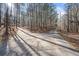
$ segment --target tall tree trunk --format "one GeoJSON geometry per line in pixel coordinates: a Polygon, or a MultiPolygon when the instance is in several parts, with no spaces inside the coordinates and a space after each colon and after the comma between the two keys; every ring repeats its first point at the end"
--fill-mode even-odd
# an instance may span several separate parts
{"type": "Polygon", "coordinates": [[[6,23],[6,32],[5,33],[8,38],[8,32],[9,20],[8,10],[8,6],[5,8],[7,8],[5,16],[7,18],[5,19],[6,21],[5,25],[6,23]]]}
{"type": "Polygon", "coordinates": [[[0,5],[0,28],[1,26],[1,3],[0,5]]]}
{"type": "Polygon", "coordinates": [[[69,18],[69,11],[68,9],[67,21],[67,25],[68,25],[67,30],[69,33],[69,21],[70,23],[69,18]]]}

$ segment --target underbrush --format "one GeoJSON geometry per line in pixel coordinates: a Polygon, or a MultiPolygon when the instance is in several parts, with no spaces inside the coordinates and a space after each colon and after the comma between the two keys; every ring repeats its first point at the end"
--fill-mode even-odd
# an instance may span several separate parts
{"type": "Polygon", "coordinates": [[[2,36],[0,34],[0,44],[2,40],[2,36]]]}
{"type": "Polygon", "coordinates": [[[67,34],[60,33],[61,36],[63,36],[64,40],[68,41],[68,42],[74,46],[78,51],[79,49],[79,40],[72,38],[67,36],[67,34]]]}

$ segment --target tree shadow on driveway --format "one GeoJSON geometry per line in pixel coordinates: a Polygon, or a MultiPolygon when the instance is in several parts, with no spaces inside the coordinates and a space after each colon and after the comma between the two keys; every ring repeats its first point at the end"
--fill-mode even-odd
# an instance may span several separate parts
{"type": "Polygon", "coordinates": [[[32,56],[31,52],[26,48],[23,44],[17,37],[16,35],[14,38],[15,42],[16,42],[23,52],[23,55],[30,56],[32,56]],[[15,37],[16,37],[16,38],[15,39],[15,37]]]}
{"type": "Polygon", "coordinates": [[[8,47],[7,43],[8,41],[8,37],[5,32],[4,32],[2,36],[2,41],[0,43],[0,56],[4,56],[5,55],[8,53],[8,47]]]}

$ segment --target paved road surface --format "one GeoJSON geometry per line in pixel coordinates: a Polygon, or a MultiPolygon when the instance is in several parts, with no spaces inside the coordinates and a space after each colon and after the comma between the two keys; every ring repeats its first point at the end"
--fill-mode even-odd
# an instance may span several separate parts
{"type": "Polygon", "coordinates": [[[42,33],[32,33],[27,30],[19,28],[17,32],[16,36],[14,36],[15,38],[15,40],[12,36],[8,42],[9,50],[8,56],[9,55],[29,55],[27,56],[31,55],[29,56],[34,55],[32,56],[36,55],[49,56],[79,56],[79,51],[76,51],[74,46],[73,46],[68,42],[63,39],[63,37],[62,37],[56,32],[42,33]],[[29,43],[29,47],[28,45],[29,43]]]}

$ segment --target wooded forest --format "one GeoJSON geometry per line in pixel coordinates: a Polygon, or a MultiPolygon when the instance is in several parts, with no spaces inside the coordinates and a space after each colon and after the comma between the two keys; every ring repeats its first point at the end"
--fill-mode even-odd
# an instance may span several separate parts
{"type": "Polygon", "coordinates": [[[61,16],[61,21],[58,22],[58,20],[60,20],[60,19],[58,19],[58,14],[56,10],[56,6],[53,3],[48,4],[48,3],[38,3],[38,4],[37,3],[15,3],[8,7],[8,5],[4,3],[2,3],[0,4],[0,15],[1,17],[0,17],[0,27],[1,27],[1,25],[4,25],[5,26],[5,24],[6,24],[6,27],[8,24],[9,26],[16,25],[16,28],[18,25],[19,27],[27,27],[29,30],[34,31],[34,32],[37,31],[37,32],[46,32],[46,31],[50,31],[50,30],[56,29],[56,28],[59,30],[65,31],[65,32],[79,32],[79,20],[78,19],[79,19],[78,15],[79,16],[78,13],[79,13],[79,4],[76,3],[71,3],[71,4],[64,4],[65,5],[65,9],[64,9],[66,13],[64,15],[61,16]],[[10,19],[7,19],[7,22],[9,21],[9,23],[6,23],[5,19],[6,17],[10,19]],[[61,23],[64,26],[61,26],[59,24],[61,23]],[[57,28],[57,25],[59,25],[58,28],[57,28]],[[62,28],[60,29],[59,26],[62,28]],[[12,23],[10,24],[10,23],[12,23]]]}
{"type": "Polygon", "coordinates": [[[33,50],[35,54],[32,53],[32,55],[42,55],[40,54],[49,55],[63,55],[64,52],[64,55],[75,55],[79,55],[79,45],[78,47],[79,41],[79,3],[58,3],[60,4],[54,3],[0,3],[0,51],[1,53],[0,55],[4,55],[6,53],[1,52],[3,50],[7,49],[10,51],[5,55],[31,55],[30,52],[27,51],[30,49],[32,49],[29,51],[33,52],[33,50]],[[20,47],[23,52],[21,54],[20,52],[22,51],[18,50],[20,49],[20,47]],[[46,49],[47,49],[48,46],[51,49],[45,50],[46,49]],[[29,48],[25,48],[25,46],[31,47],[29,48]],[[77,53],[75,54],[73,51],[76,51],[77,53]],[[62,51],[64,48],[65,50],[62,53],[62,51]],[[60,47],[62,49],[60,49],[56,47],[60,47]],[[69,51],[72,51],[72,52],[71,54],[69,51]],[[51,53],[48,51],[49,50],[51,51],[51,53]],[[59,7],[60,9],[60,10],[58,9],[59,7]],[[9,48],[6,47],[9,46],[9,48]],[[14,48],[16,47],[17,49],[14,48]],[[10,49],[15,49],[13,50],[10,49]],[[56,51],[61,51],[59,52],[56,51]],[[63,8],[63,12],[62,10],[63,8]],[[19,53],[18,51],[19,51],[20,51],[19,53]],[[62,5],[64,6],[61,6],[62,5]],[[67,45],[68,44],[70,45],[67,45]],[[42,47],[44,48],[41,48],[42,47]],[[40,52],[41,51],[43,52],[40,52]]]}

